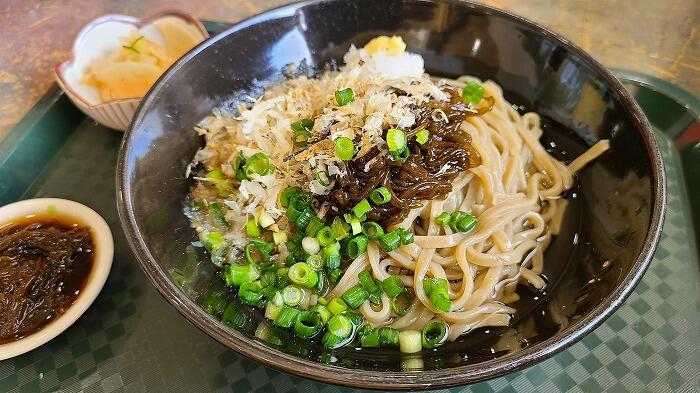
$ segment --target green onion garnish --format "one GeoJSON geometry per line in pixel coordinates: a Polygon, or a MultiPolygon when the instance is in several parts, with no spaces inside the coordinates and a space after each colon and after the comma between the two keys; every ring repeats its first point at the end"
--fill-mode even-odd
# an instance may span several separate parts
{"type": "Polygon", "coordinates": [[[277,318],[282,308],[281,306],[277,305],[272,302],[268,302],[266,305],[265,310],[265,317],[270,320],[273,320],[277,318]]]}
{"type": "Polygon", "coordinates": [[[263,296],[263,289],[262,285],[260,281],[253,281],[244,283],[239,287],[238,296],[241,301],[245,304],[251,305],[255,305],[262,300],[263,296]]]}
{"type": "Polygon", "coordinates": [[[403,281],[397,276],[388,276],[381,284],[382,288],[387,295],[391,298],[393,298],[405,290],[403,281]]]}
{"type": "Polygon", "coordinates": [[[391,152],[392,155],[395,160],[400,161],[404,161],[408,158],[409,154],[409,150],[408,147],[404,147],[404,148],[400,150],[395,152],[391,152]]]}
{"type": "Polygon", "coordinates": [[[447,330],[447,326],[444,322],[434,321],[427,324],[423,329],[421,334],[422,338],[422,343],[423,347],[428,348],[433,348],[439,346],[447,340],[448,331],[447,330]]]}
{"type": "Polygon", "coordinates": [[[282,291],[282,298],[285,305],[292,306],[297,306],[301,302],[303,297],[303,293],[301,289],[295,286],[291,285],[286,287],[282,291]]]}
{"type": "Polygon", "coordinates": [[[461,232],[467,232],[474,228],[476,225],[477,221],[475,216],[471,214],[468,214],[463,218],[455,225],[457,229],[461,232]]]}
{"type": "Polygon", "coordinates": [[[311,209],[307,208],[299,213],[294,222],[296,226],[300,231],[304,231],[307,227],[315,215],[313,211],[311,209]]]}
{"type": "Polygon", "coordinates": [[[312,237],[304,237],[301,243],[302,248],[306,254],[311,255],[317,254],[320,250],[320,245],[316,239],[312,237]]]}
{"type": "Polygon", "coordinates": [[[322,297],[326,295],[330,290],[330,283],[326,273],[323,269],[317,271],[318,277],[318,281],[316,287],[316,294],[318,297],[322,297]]]}
{"type": "Polygon", "coordinates": [[[332,283],[337,284],[343,275],[343,271],[340,269],[334,269],[330,271],[329,272],[329,279],[332,283]]]}
{"type": "Polygon", "coordinates": [[[225,212],[224,208],[222,204],[218,202],[215,202],[208,205],[209,212],[210,212],[213,218],[215,225],[222,227],[227,227],[229,224],[225,217],[225,212]]]}
{"type": "Polygon", "coordinates": [[[334,270],[339,269],[341,261],[341,259],[340,255],[328,255],[324,256],[324,264],[327,270],[330,272],[334,270]]]}
{"type": "Polygon", "coordinates": [[[313,129],[314,123],[314,121],[310,119],[305,118],[305,119],[300,120],[291,124],[291,127],[293,131],[309,131],[309,132],[313,129]]]}
{"type": "Polygon", "coordinates": [[[349,224],[353,235],[356,235],[362,232],[362,227],[359,219],[353,215],[349,214],[345,214],[344,217],[345,221],[349,224]]]}
{"type": "Polygon", "coordinates": [[[332,243],[325,246],[324,245],[323,252],[324,256],[339,256],[341,247],[340,242],[336,241],[332,243]]]}
{"type": "Polygon", "coordinates": [[[368,293],[376,293],[382,289],[377,284],[373,278],[370,272],[364,271],[360,273],[359,272],[358,277],[360,284],[368,293]]]}
{"type": "Polygon", "coordinates": [[[371,221],[367,221],[362,224],[362,233],[366,235],[369,239],[373,240],[377,240],[381,236],[384,234],[384,230],[382,228],[378,223],[371,221]]]}
{"type": "Polygon", "coordinates": [[[369,295],[367,291],[359,284],[352,287],[345,292],[341,297],[350,308],[356,309],[363,303],[368,299],[369,295]]]}
{"type": "Polygon", "coordinates": [[[404,245],[410,244],[414,242],[414,234],[408,230],[401,228],[400,228],[396,230],[400,237],[401,244],[404,245]]]}
{"type": "Polygon", "coordinates": [[[275,319],[273,323],[278,326],[284,328],[290,328],[294,323],[297,317],[300,312],[301,311],[297,309],[292,307],[287,306],[283,306],[278,315],[275,319]]]}
{"type": "Polygon", "coordinates": [[[284,231],[277,231],[279,232],[274,232],[272,233],[273,241],[275,245],[279,245],[285,243],[287,240],[287,233],[284,231]]]}
{"type": "Polygon", "coordinates": [[[377,205],[382,205],[389,202],[391,199],[391,194],[387,187],[379,187],[371,192],[370,198],[373,203],[377,205]]]}
{"type": "Polygon", "coordinates": [[[399,342],[399,334],[397,330],[393,328],[388,327],[384,327],[379,329],[380,341],[381,345],[393,346],[397,346],[399,342]]]}
{"type": "Polygon", "coordinates": [[[378,242],[381,248],[386,252],[390,252],[396,250],[401,244],[401,239],[400,235],[395,231],[385,233],[385,234],[379,237],[378,242]]]}
{"type": "Polygon", "coordinates": [[[354,145],[352,140],[346,137],[340,137],[335,140],[335,150],[336,156],[342,160],[347,161],[353,157],[354,153],[354,145]]]}
{"type": "Polygon", "coordinates": [[[208,172],[205,177],[212,183],[214,184],[220,197],[225,197],[229,195],[233,192],[233,186],[227,181],[225,176],[223,172],[219,169],[215,169],[215,170],[208,172]]]}
{"type": "Polygon", "coordinates": [[[466,213],[462,211],[456,211],[452,213],[451,212],[450,221],[450,226],[453,231],[458,232],[457,224],[468,215],[466,213]]]}
{"type": "Polygon", "coordinates": [[[254,217],[249,217],[246,222],[246,232],[247,236],[252,237],[257,237],[261,236],[261,229],[254,217]]]}
{"type": "Polygon", "coordinates": [[[336,240],[342,240],[348,236],[350,230],[350,226],[346,223],[339,217],[335,217],[331,225],[332,234],[336,240]]]}
{"type": "Polygon", "coordinates": [[[316,304],[310,311],[318,313],[322,320],[324,324],[331,318],[332,314],[327,308],[327,307],[321,304],[316,304]]]}
{"type": "Polygon", "coordinates": [[[352,322],[347,316],[343,315],[336,314],[329,319],[327,326],[328,332],[342,338],[347,338],[352,334],[353,326],[352,322]]]}
{"type": "Polygon", "coordinates": [[[368,200],[363,198],[360,202],[353,207],[353,212],[355,216],[358,220],[363,221],[365,216],[372,208],[368,200]]]}
{"type": "Polygon", "coordinates": [[[429,139],[430,134],[428,130],[422,129],[415,134],[417,142],[422,145],[426,143],[429,139]]]}
{"type": "Polygon", "coordinates": [[[323,267],[323,257],[319,254],[313,254],[315,255],[310,255],[307,257],[305,262],[315,271],[320,271],[323,267]]]}
{"type": "Polygon", "coordinates": [[[335,99],[339,106],[344,106],[354,101],[355,99],[354,95],[354,91],[350,88],[344,88],[346,89],[339,90],[335,92],[335,99]]]}
{"type": "Polygon", "coordinates": [[[366,324],[359,333],[360,343],[363,348],[374,347],[379,347],[380,343],[380,335],[378,330],[366,324]]]}
{"type": "Polygon", "coordinates": [[[294,146],[299,148],[303,148],[308,146],[308,140],[311,134],[309,131],[305,130],[301,130],[297,131],[294,131],[292,135],[292,142],[294,146]]]}
{"type": "Polygon", "coordinates": [[[451,300],[448,294],[448,282],[446,279],[438,278],[425,278],[423,281],[424,289],[434,307],[443,312],[449,312],[451,307],[451,300]]]}
{"type": "Polygon", "coordinates": [[[281,206],[285,208],[289,207],[290,203],[291,200],[295,198],[300,194],[301,194],[301,190],[297,187],[289,187],[285,189],[281,192],[280,198],[280,202],[281,206]]]}
{"type": "Polygon", "coordinates": [[[318,334],[321,330],[323,326],[323,321],[318,313],[308,311],[304,311],[299,313],[296,319],[294,326],[294,330],[296,335],[302,338],[308,339],[312,338],[318,334]]]}
{"type": "Polygon", "coordinates": [[[472,105],[476,105],[483,99],[484,95],[484,88],[479,84],[470,80],[463,88],[462,91],[462,95],[463,101],[472,105]]]}
{"type": "Polygon", "coordinates": [[[317,233],[316,238],[319,243],[321,247],[324,247],[336,242],[336,241],[332,233],[332,231],[331,227],[327,226],[325,226],[317,233]]]}
{"type": "Polygon", "coordinates": [[[325,226],[325,223],[317,217],[318,216],[313,215],[310,222],[309,223],[305,229],[307,235],[311,237],[316,237],[316,236],[321,229],[325,226]]]}
{"type": "Polygon", "coordinates": [[[244,254],[245,258],[248,263],[262,263],[269,262],[270,258],[270,254],[274,248],[274,245],[260,240],[253,240],[244,247],[244,254]]]}
{"type": "Polygon", "coordinates": [[[231,286],[238,287],[245,283],[256,281],[260,276],[260,269],[254,264],[238,265],[228,264],[223,266],[221,274],[227,286],[231,286]]]}
{"type": "Polygon", "coordinates": [[[222,233],[216,232],[208,232],[203,236],[201,240],[203,245],[205,249],[211,252],[217,249],[222,248],[226,245],[226,241],[222,233]]]}
{"type": "Polygon", "coordinates": [[[407,144],[407,138],[405,132],[399,129],[392,128],[387,131],[386,141],[390,152],[398,152],[406,148],[407,144]]]}
{"type": "Polygon", "coordinates": [[[288,276],[291,281],[296,284],[304,287],[311,288],[316,285],[318,280],[318,276],[316,272],[307,264],[303,262],[295,264],[289,268],[288,276]]]}
{"type": "Polygon", "coordinates": [[[421,351],[422,347],[421,337],[421,333],[417,331],[413,330],[406,330],[400,332],[398,338],[400,351],[403,353],[416,353],[421,351]]]}
{"type": "Polygon", "coordinates": [[[443,212],[435,218],[435,223],[439,226],[444,227],[449,225],[451,220],[451,214],[447,212],[443,212]]]}
{"type": "Polygon", "coordinates": [[[364,319],[362,315],[358,313],[345,313],[347,314],[343,314],[350,319],[351,323],[356,327],[361,327],[364,323],[364,319]]]}
{"type": "Polygon", "coordinates": [[[331,180],[329,175],[327,171],[323,170],[316,173],[315,177],[318,182],[321,186],[326,186],[330,185],[331,180]]]}
{"type": "Polygon", "coordinates": [[[413,296],[407,291],[403,291],[391,298],[391,308],[394,313],[399,316],[403,316],[407,314],[413,304],[413,296]]]}
{"type": "Polygon", "coordinates": [[[274,166],[271,165],[269,161],[269,157],[262,152],[258,152],[248,158],[246,162],[243,166],[243,170],[248,178],[252,177],[250,175],[256,174],[262,176],[266,175],[274,171],[274,166]]]}
{"type": "Polygon", "coordinates": [[[350,239],[347,245],[347,252],[348,256],[352,261],[361,255],[366,251],[368,244],[368,237],[362,234],[360,234],[350,239]]]}
{"type": "Polygon", "coordinates": [[[341,314],[342,313],[347,309],[347,305],[342,299],[338,298],[334,298],[328,303],[327,307],[330,312],[335,315],[341,314]]]}

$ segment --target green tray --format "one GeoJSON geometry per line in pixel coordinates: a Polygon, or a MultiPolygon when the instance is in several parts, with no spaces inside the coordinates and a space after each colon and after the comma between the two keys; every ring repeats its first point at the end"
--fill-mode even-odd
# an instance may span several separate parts
{"type": "MultiPolygon", "coordinates": [[[[0,145],[0,205],[24,198],[51,196],[72,199],[92,207],[109,223],[115,238],[115,255],[113,267],[106,285],[93,305],[74,325],[49,343],[24,355],[0,363],[0,392],[76,391],[95,392],[192,392],[225,391],[246,392],[347,392],[351,389],[315,382],[278,372],[242,357],[210,338],[190,324],[171,307],[150,283],[130,251],[120,226],[115,205],[115,164],[122,133],[107,129],[84,117],[57,88],[53,88],[0,145]]],[[[453,388],[449,392],[585,392],[700,391],[700,274],[690,217],[689,201],[679,154],[671,138],[658,129],[668,177],[668,212],[662,236],[651,267],[632,295],[612,317],[580,342],[552,358],[527,369],[504,377],[465,387],[453,388]]],[[[650,113],[653,124],[662,124],[650,113]]]]}

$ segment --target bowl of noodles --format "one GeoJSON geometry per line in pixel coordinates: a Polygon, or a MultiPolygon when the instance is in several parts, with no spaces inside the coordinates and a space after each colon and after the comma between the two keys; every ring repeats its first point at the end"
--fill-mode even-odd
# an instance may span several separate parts
{"type": "Polygon", "coordinates": [[[645,272],[659,237],[665,206],[663,167],[654,134],[636,103],[608,71],[580,49],[546,29],[512,14],[464,1],[355,1],[309,1],[274,9],[240,23],[194,49],[165,73],[145,98],[121,146],[118,175],[120,217],[134,253],[158,290],[192,323],[223,344],[270,367],[325,382],[378,389],[432,388],[470,383],[502,375],[546,359],[582,338],[621,305],[645,272]]]}

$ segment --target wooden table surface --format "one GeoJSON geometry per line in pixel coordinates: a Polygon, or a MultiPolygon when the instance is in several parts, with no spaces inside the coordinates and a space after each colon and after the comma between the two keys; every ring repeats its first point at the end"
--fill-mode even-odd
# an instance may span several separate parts
{"type": "MultiPolygon", "coordinates": [[[[696,0],[588,0],[485,0],[488,4],[511,11],[545,25],[562,34],[581,46],[604,64],[613,68],[623,68],[646,73],[672,82],[700,96],[700,1],[696,0]]],[[[4,0],[0,5],[0,111],[0,140],[4,137],[54,82],[52,67],[67,58],[73,39],[82,26],[99,15],[110,13],[145,16],[163,9],[183,9],[202,19],[235,22],[264,10],[291,2],[287,0],[60,0],[51,1],[4,0]]]]}

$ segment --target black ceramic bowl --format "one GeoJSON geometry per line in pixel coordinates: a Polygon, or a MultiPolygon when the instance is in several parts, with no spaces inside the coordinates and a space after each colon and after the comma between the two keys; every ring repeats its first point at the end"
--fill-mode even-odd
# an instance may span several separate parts
{"type": "Polygon", "coordinates": [[[358,1],[308,1],[272,10],[242,22],[195,48],[163,75],[143,101],[123,141],[118,168],[119,210],[123,227],[144,270],[164,296],[186,318],[219,342],[268,366],[305,377],[351,386],[388,389],[431,388],[469,383],[502,375],[538,362],[570,346],[599,325],[625,300],[645,272],[660,234],[665,207],[665,181],[661,157],[652,130],[636,103],[609,71],[564,38],[523,18],[482,5],[453,1],[362,0],[358,1]],[[403,35],[409,50],[423,55],[428,73],[449,77],[468,74],[500,83],[508,100],[543,115],[545,122],[543,141],[562,159],[567,161],[601,138],[609,138],[613,149],[579,174],[575,188],[566,195],[571,200],[565,226],[546,251],[544,272],[550,281],[546,293],[532,293],[521,287],[522,299],[510,329],[482,329],[438,349],[411,356],[422,361],[415,361],[395,351],[341,349],[327,354],[320,347],[282,335],[284,346],[269,345],[256,339],[253,333],[262,316],[254,313],[231,329],[200,307],[210,290],[221,285],[202,250],[190,246],[195,236],[183,214],[183,203],[191,183],[184,176],[185,168],[202,142],[191,128],[218,106],[234,107],[237,97],[260,94],[260,83],[279,79],[285,65],[303,63],[317,67],[341,58],[351,44],[360,46],[379,34],[403,35]],[[411,368],[421,364],[423,371],[411,368]]]}

